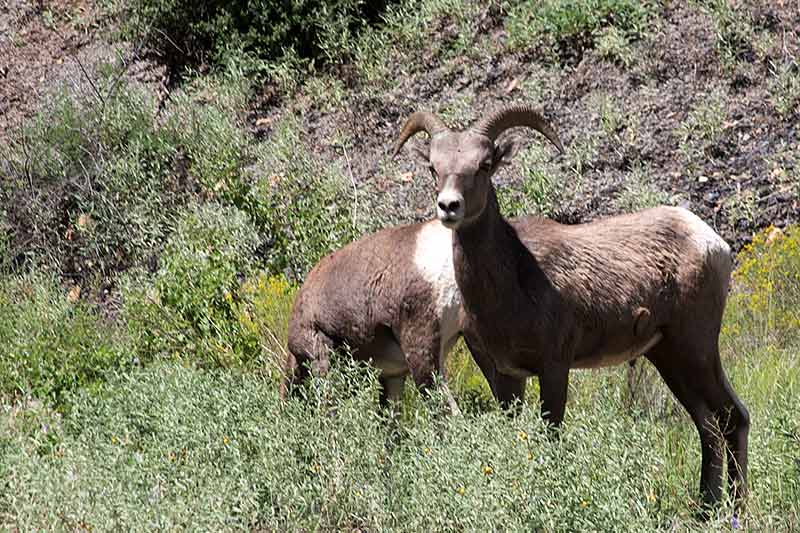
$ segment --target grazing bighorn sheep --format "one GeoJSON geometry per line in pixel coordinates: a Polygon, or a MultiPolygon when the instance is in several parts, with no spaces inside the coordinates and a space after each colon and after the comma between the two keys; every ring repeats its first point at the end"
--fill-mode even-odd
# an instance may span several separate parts
{"type": "Polygon", "coordinates": [[[463,333],[468,346],[489,379],[497,399],[506,404],[523,396],[527,376],[538,375],[543,416],[556,426],[561,423],[565,409],[569,369],[616,365],[643,354],[653,363],[672,392],[689,413],[699,432],[702,452],[701,489],[705,502],[717,502],[721,495],[722,459],[717,452],[718,439],[715,424],[719,424],[728,451],[728,479],[733,496],[742,496],[746,489],[748,412],[732,390],[720,363],[718,340],[732,266],[731,252],[724,240],[695,215],[681,208],[661,207],[572,227],[531,217],[510,225],[500,214],[491,177],[500,166],[508,164],[521,143],[513,139],[495,140],[510,127],[525,126],[539,131],[563,152],[559,137],[538,112],[526,106],[514,106],[497,111],[467,130],[453,131],[431,113],[415,112],[404,125],[395,148],[395,155],[409,138],[421,130],[430,134],[429,165],[437,180],[437,216],[451,230],[455,276],[463,301],[463,333]]]}
{"type": "MultiPolygon", "coordinates": [[[[452,257],[452,232],[437,220],[388,228],[354,242],[324,257],[310,272],[295,299],[288,330],[288,354],[281,394],[285,398],[292,384],[306,378],[310,370],[323,375],[328,370],[330,350],[347,345],[355,359],[371,358],[374,365],[381,370],[382,404],[401,395],[406,376],[410,373],[418,387],[424,389],[432,385],[435,371],[444,375],[444,359],[460,335],[459,315],[462,301],[455,282],[452,257]]],[[[444,382],[444,392],[453,411],[459,410],[444,382]]]]}

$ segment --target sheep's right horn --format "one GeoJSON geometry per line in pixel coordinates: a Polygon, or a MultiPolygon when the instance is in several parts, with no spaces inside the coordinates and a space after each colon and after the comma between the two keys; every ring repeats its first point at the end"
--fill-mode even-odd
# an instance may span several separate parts
{"type": "Polygon", "coordinates": [[[472,128],[475,132],[488,137],[493,141],[502,133],[509,128],[523,126],[533,128],[541,133],[556,146],[560,152],[564,152],[563,146],[557,134],[553,128],[539,112],[527,105],[516,105],[503,108],[493,113],[481,121],[472,128]]]}
{"type": "Polygon", "coordinates": [[[408,119],[402,129],[398,140],[393,151],[392,158],[396,156],[409,138],[421,131],[426,131],[431,137],[436,133],[448,129],[442,120],[432,113],[421,111],[413,113],[408,119]]]}

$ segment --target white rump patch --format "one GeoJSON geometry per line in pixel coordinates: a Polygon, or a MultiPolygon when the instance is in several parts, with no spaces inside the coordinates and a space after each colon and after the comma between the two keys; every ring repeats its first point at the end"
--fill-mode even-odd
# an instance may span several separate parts
{"type": "Polygon", "coordinates": [[[441,330],[442,350],[448,351],[452,342],[460,331],[459,318],[459,313],[462,302],[460,292],[455,280],[452,252],[452,242],[453,232],[441,224],[437,219],[423,225],[417,235],[416,246],[414,254],[414,263],[419,273],[433,288],[433,299],[435,303],[435,310],[439,320],[441,330]]]}
{"type": "Polygon", "coordinates": [[[700,254],[706,257],[710,264],[720,268],[729,270],[732,266],[732,261],[730,248],[723,238],[716,233],[712,228],[696,215],[690,211],[686,209],[678,207],[671,207],[672,210],[682,219],[689,229],[689,237],[700,254]]]}

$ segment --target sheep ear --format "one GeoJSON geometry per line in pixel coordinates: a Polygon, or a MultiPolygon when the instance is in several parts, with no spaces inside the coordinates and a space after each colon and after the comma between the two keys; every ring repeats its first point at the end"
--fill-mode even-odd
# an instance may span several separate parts
{"type": "Polygon", "coordinates": [[[430,159],[430,151],[428,146],[420,143],[412,143],[410,146],[410,150],[412,154],[414,159],[423,164],[428,166],[430,159]]]}
{"type": "Polygon", "coordinates": [[[501,166],[509,165],[514,157],[519,151],[522,145],[522,142],[520,138],[515,136],[507,136],[496,143],[494,159],[495,163],[495,168],[499,168],[501,166]]]}

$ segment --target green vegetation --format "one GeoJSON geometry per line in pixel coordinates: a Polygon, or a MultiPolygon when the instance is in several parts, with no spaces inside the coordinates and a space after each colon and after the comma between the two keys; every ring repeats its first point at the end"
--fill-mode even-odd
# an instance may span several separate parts
{"type": "Polygon", "coordinates": [[[676,131],[679,141],[679,150],[683,157],[690,161],[690,170],[698,159],[713,158],[717,147],[725,131],[726,109],[725,105],[726,91],[719,86],[701,95],[700,99],[693,105],[686,119],[676,131]]]}
{"type": "MultiPolygon", "coordinates": [[[[377,406],[377,381],[373,371],[339,360],[331,376],[309,387],[304,401],[279,402],[274,382],[261,374],[205,370],[165,363],[116,374],[101,388],[71,395],[69,412],[60,416],[44,404],[23,402],[1,416],[0,463],[7,474],[0,504],[4,526],[111,529],[178,528],[228,530],[255,529],[479,529],[576,531],[591,528],[619,531],[674,529],[714,531],[731,527],[728,506],[707,524],[693,521],[699,454],[694,427],[649,366],[641,364],[647,388],[629,389],[623,369],[574,373],[565,428],[558,439],[549,439],[533,402],[516,418],[505,417],[492,403],[465,352],[459,349],[450,363],[453,386],[467,414],[443,419],[444,399],[435,394],[424,401],[410,388],[402,417],[395,419],[377,406]]],[[[749,530],[791,531],[800,525],[795,503],[800,496],[796,459],[800,449],[800,417],[795,404],[800,390],[800,362],[797,358],[800,263],[800,231],[794,229],[769,243],[761,236],[743,256],[721,338],[726,369],[753,415],[750,450],[752,495],[740,522],[749,530]]],[[[278,296],[271,319],[285,320],[286,285],[259,278],[253,286],[278,296]]],[[[537,401],[534,386],[528,401],[537,401]]]]}
{"type": "MultiPolygon", "coordinates": [[[[515,165],[519,165],[522,181],[518,186],[506,186],[498,189],[498,200],[502,213],[508,217],[515,217],[525,215],[552,216],[558,208],[569,196],[569,191],[565,190],[556,179],[555,165],[547,161],[549,146],[533,144],[520,152],[516,158],[515,165]]],[[[577,187],[572,187],[573,192],[577,187]]]]}
{"type": "Polygon", "coordinates": [[[553,59],[574,56],[579,61],[584,51],[599,46],[603,55],[611,57],[624,63],[629,61],[628,43],[643,36],[654,6],[650,3],[627,0],[547,0],[539,3],[533,10],[527,2],[510,2],[508,9],[508,27],[510,46],[517,49],[535,47],[545,55],[556,54],[553,59]]]}
{"type": "Polygon", "coordinates": [[[79,301],[75,288],[68,292],[60,289],[52,276],[44,274],[5,277],[0,283],[0,399],[13,400],[30,396],[59,405],[66,393],[79,388],[92,389],[105,378],[108,370],[112,368],[122,369],[130,365],[132,355],[128,341],[120,327],[101,316],[87,303],[79,301]]]}
{"type": "Polygon", "coordinates": [[[388,1],[366,2],[362,0],[308,1],[275,2],[265,1],[212,1],[199,4],[184,0],[137,0],[116,6],[123,21],[123,34],[128,37],[146,40],[155,52],[169,58],[179,66],[209,63],[224,65],[232,62],[255,69],[264,64],[259,61],[285,58],[299,62],[320,61],[331,62],[340,61],[342,53],[347,51],[346,45],[365,24],[377,21],[388,1]]]}
{"type": "MultiPolygon", "coordinates": [[[[411,108],[427,107],[455,124],[465,124],[494,100],[552,102],[567,142],[561,158],[546,144],[528,143],[497,191],[505,215],[560,215],[586,187],[620,186],[603,208],[623,212],[679,201],[668,194],[658,143],[665,140],[693,182],[708,161],[720,162],[741,110],[730,112],[734,83],[716,81],[706,93],[677,95],[690,109],[665,109],[658,101],[676,86],[671,65],[656,65],[649,40],[674,4],[625,0],[465,1],[205,2],[140,0],[104,3],[126,37],[168,63],[169,92],[162,95],[129,71],[101,63],[90,90],[55,89],[39,113],[0,145],[0,530],[281,530],[721,531],[732,528],[730,501],[705,523],[696,520],[700,463],[696,430],[649,363],[572,374],[566,423],[558,437],[549,437],[539,417],[537,381],[529,380],[527,403],[515,419],[500,411],[462,341],[448,360],[448,379],[465,416],[445,417],[443,398],[435,391],[425,398],[410,383],[398,412],[379,409],[376,373],[341,357],[328,377],[304,389],[305,399],[279,402],[277,391],[293,299],[306,273],[326,254],[379,227],[425,218],[431,180],[387,159],[381,136],[411,108]],[[594,86],[596,66],[637,75],[626,80],[636,103],[610,86],[594,86]],[[590,70],[570,79],[585,57],[590,70]],[[321,113],[334,116],[327,122],[307,118],[321,113]]],[[[800,491],[800,227],[762,232],[740,253],[720,341],[726,372],[751,413],[750,497],[738,520],[746,531],[798,531],[800,491]]],[[[734,71],[756,60],[769,69],[763,101],[770,114],[789,125],[800,104],[797,59],[775,55],[765,23],[747,4],[713,0],[681,5],[677,15],[707,12],[719,64],[734,71]]],[[[757,154],[769,173],[783,177],[776,195],[800,188],[796,147],[788,142],[757,154]]],[[[756,224],[761,190],[742,188],[719,199],[720,222],[756,224]]],[[[75,14],[41,13],[45,27],[53,29],[68,15],[82,32],[92,28],[75,14]]]]}
{"type": "Polygon", "coordinates": [[[668,205],[672,203],[667,193],[659,189],[654,182],[653,176],[649,173],[647,168],[642,165],[638,165],[627,175],[620,192],[613,202],[616,208],[620,212],[632,212],[661,205],[668,205]]]}

